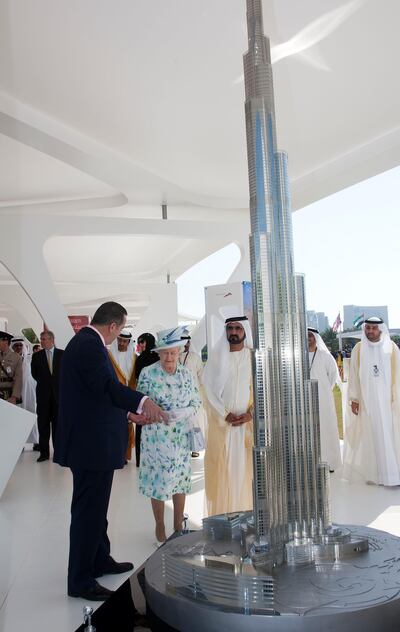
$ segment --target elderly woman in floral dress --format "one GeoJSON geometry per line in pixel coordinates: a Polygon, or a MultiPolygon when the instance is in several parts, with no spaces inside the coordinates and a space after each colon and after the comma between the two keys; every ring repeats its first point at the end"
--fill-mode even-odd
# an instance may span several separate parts
{"type": "Polygon", "coordinates": [[[181,531],[186,494],[191,491],[191,449],[189,435],[191,419],[202,403],[191,372],[179,363],[179,353],[187,341],[181,337],[187,335],[187,330],[183,326],[159,332],[155,350],[159,355],[160,361],[141,370],[137,386],[138,390],[152,398],[161,408],[169,413],[168,423],[159,423],[143,426],[141,441],[141,455],[139,475],[139,490],[143,495],[150,497],[156,525],[155,532],[157,540],[161,542],[166,540],[164,517],[164,502],[172,498],[174,511],[174,531],[181,531]]]}

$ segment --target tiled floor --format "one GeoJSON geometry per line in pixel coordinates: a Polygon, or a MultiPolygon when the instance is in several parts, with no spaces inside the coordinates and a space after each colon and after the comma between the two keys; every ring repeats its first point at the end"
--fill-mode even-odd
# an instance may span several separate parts
{"type": "MultiPolygon", "coordinates": [[[[82,621],[83,601],[66,597],[65,593],[68,546],[69,508],[71,492],[71,477],[69,471],[50,462],[36,464],[37,453],[24,451],[0,502],[0,632],[27,630],[34,632],[73,632],[82,621]]],[[[152,514],[149,501],[137,494],[137,469],[132,463],[122,470],[116,471],[109,515],[109,531],[113,554],[118,561],[133,561],[137,567],[155,550],[152,514]]],[[[332,509],[334,522],[367,524],[400,536],[400,488],[386,488],[363,485],[350,485],[343,482],[336,473],[332,478],[332,509]]],[[[192,529],[200,526],[203,509],[203,459],[193,460],[193,494],[188,498],[187,507],[192,529]]],[[[101,581],[110,588],[119,586],[128,576],[106,577],[101,581]]],[[[167,522],[172,532],[172,510],[167,507],[167,522]]]]}

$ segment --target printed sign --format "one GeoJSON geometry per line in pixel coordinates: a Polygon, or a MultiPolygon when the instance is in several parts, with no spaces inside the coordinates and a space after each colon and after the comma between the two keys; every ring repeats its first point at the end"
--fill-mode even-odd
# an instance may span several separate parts
{"type": "Polygon", "coordinates": [[[80,316],[68,316],[68,317],[73,328],[75,333],[76,333],[82,328],[88,325],[89,323],[89,317],[87,316],[82,315],[80,316]]]}

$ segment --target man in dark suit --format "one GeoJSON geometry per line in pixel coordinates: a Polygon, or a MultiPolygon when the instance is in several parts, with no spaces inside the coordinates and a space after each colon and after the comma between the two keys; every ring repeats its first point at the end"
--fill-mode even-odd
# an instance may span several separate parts
{"type": "Polygon", "coordinates": [[[54,334],[50,331],[45,331],[40,334],[42,350],[32,355],[31,366],[31,371],[33,378],[37,381],[36,390],[37,414],[39,437],[39,447],[40,455],[36,462],[42,462],[49,459],[49,449],[50,435],[51,433],[54,448],[57,423],[59,382],[61,360],[63,351],[55,347],[54,340],[54,334]]]}
{"type": "Polygon", "coordinates": [[[112,593],[95,580],[102,575],[126,572],[134,568],[130,562],[117,562],[110,556],[110,542],[107,535],[107,512],[114,470],[124,467],[128,432],[128,420],[141,424],[167,420],[167,415],[157,405],[144,395],[119,383],[105,347],[115,340],[125,325],[127,311],[116,302],[108,302],[98,308],[89,326],[80,330],[68,344],[64,353],[61,372],[59,416],[54,461],[71,469],[73,476],[73,494],[71,508],[70,546],[68,575],[68,595],[92,600],[104,600],[112,593]]]}

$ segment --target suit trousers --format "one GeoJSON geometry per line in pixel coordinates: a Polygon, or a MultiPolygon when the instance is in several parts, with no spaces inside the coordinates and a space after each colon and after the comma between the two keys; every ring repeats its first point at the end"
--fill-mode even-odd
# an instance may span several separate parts
{"type": "Polygon", "coordinates": [[[73,476],[73,492],[71,508],[70,544],[68,572],[68,593],[74,595],[91,588],[95,585],[95,579],[105,572],[110,564],[110,543],[107,533],[107,514],[113,478],[114,470],[108,471],[94,471],[71,468],[73,476]]]}
{"type": "Polygon", "coordinates": [[[136,466],[139,467],[140,463],[141,443],[141,438],[142,426],[138,424],[136,425],[135,444],[135,448],[136,466]]]}
{"type": "Polygon", "coordinates": [[[54,448],[55,441],[57,421],[58,405],[53,395],[52,395],[46,405],[40,404],[37,417],[39,437],[39,445],[40,455],[49,456],[49,449],[50,435],[52,438],[53,446],[54,448]]]}

